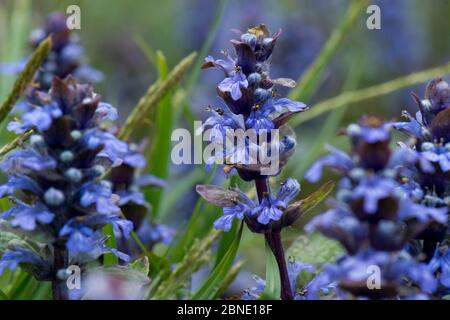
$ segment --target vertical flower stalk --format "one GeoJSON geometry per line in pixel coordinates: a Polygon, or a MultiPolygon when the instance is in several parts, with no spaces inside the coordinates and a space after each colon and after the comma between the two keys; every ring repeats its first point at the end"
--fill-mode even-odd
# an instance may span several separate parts
{"type": "Polygon", "coordinates": [[[7,268],[14,270],[20,265],[31,273],[40,281],[51,281],[54,299],[69,299],[69,294],[66,284],[67,268],[71,265],[76,265],[83,271],[100,256],[107,253],[114,254],[124,261],[129,261],[127,255],[105,245],[107,238],[100,232],[104,226],[111,225],[116,232],[121,232],[127,237],[133,227],[130,221],[120,218],[119,197],[112,192],[111,182],[103,179],[105,171],[112,167],[121,165],[127,152],[127,145],[105,130],[105,122],[117,120],[117,110],[101,100],[100,96],[95,94],[91,85],[79,85],[74,78],[70,76],[64,80],[55,77],[49,93],[37,92],[38,103],[33,110],[24,114],[20,120],[9,123],[8,129],[20,134],[31,129],[35,132],[23,149],[11,151],[0,165],[1,170],[8,176],[8,181],[0,187],[0,197],[8,196],[13,204],[12,208],[1,214],[0,218],[8,220],[12,229],[26,234],[34,245],[13,247],[4,253],[0,261],[0,275],[7,268]]]}
{"type": "Polygon", "coordinates": [[[218,68],[224,72],[225,77],[217,86],[217,93],[224,103],[224,107],[208,108],[214,115],[206,120],[202,129],[212,145],[219,147],[225,146],[207,160],[208,168],[214,163],[224,164],[224,172],[228,174],[237,173],[243,181],[255,182],[258,201],[251,200],[242,192],[236,189],[226,190],[213,186],[197,186],[198,193],[208,201],[223,208],[224,215],[214,223],[216,229],[229,231],[234,219],[244,220],[251,231],[263,234],[276,259],[279,269],[281,284],[281,299],[293,299],[294,293],[289,280],[287,266],[281,239],[281,230],[295,221],[299,214],[295,209],[288,212],[288,205],[296,197],[300,190],[298,182],[290,178],[282,184],[278,193],[274,195],[270,190],[268,178],[279,174],[282,167],[293,152],[296,144],[293,132],[285,125],[292,116],[307,109],[305,104],[278,97],[276,86],[295,87],[295,81],[285,78],[271,79],[269,73],[271,56],[280,33],[273,34],[262,24],[244,33],[237,31],[240,40],[231,40],[235,54],[231,55],[227,51],[223,51],[225,58],[216,60],[208,55],[202,68],[218,68]],[[276,164],[275,170],[268,172],[267,160],[252,156],[252,152],[261,155],[265,149],[270,155],[279,154],[279,162],[270,161],[270,165],[276,164]],[[239,131],[251,133],[258,137],[256,141],[246,137],[238,144],[231,135],[239,131]],[[261,139],[265,134],[267,141],[261,139]],[[274,138],[278,135],[279,139],[274,138]]]}
{"type": "MultiPolygon", "coordinates": [[[[417,157],[411,149],[404,147],[392,150],[389,144],[392,123],[386,123],[376,116],[364,116],[359,123],[348,126],[346,133],[350,139],[352,151],[350,155],[330,147],[330,154],[319,160],[307,171],[306,178],[313,183],[320,179],[324,167],[329,167],[338,172],[342,177],[336,200],[331,202],[332,208],[311,220],[305,227],[307,232],[317,231],[332,239],[339,241],[348,253],[339,259],[336,264],[325,267],[325,275],[343,291],[343,297],[378,299],[417,298],[425,298],[433,293],[436,288],[436,284],[432,275],[425,264],[418,261],[404,250],[411,240],[431,224],[446,224],[446,208],[431,208],[415,202],[408,191],[407,182],[402,179],[405,169],[417,162],[417,157]],[[380,276],[376,289],[370,286],[368,276],[375,273],[380,276]]],[[[421,166],[428,167],[428,163],[422,162],[421,166]]]]}

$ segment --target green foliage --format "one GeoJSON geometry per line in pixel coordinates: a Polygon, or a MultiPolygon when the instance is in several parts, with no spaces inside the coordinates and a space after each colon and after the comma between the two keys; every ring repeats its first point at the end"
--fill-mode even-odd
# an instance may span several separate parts
{"type": "Polygon", "coordinates": [[[12,141],[0,148],[0,161],[1,161],[3,156],[14,149],[22,146],[28,139],[33,133],[33,130],[30,130],[19,136],[12,141]]]}
{"type": "MultiPolygon", "coordinates": [[[[107,225],[102,230],[104,235],[108,237],[108,239],[105,244],[107,247],[117,249],[117,245],[115,236],[112,225],[107,225]]],[[[118,263],[118,258],[112,253],[108,253],[104,255],[103,256],[103,264],[108,266],[113,265],[117,265],[118,263]]]]}
{"type": "Polygon", "coordinates": [[[232,266],[234,260],[236,256],[242,234],[243,227],[243,223],[241,223],[237,237],[236,237],[226,253],[210,274],[199,290],[193,295],[192,299],[197,300],[213,299],[221,289],[223,283],[232,266]]]}
{"type": "Polygon", "coordinates": [[[297,88],[291,91],[289,98],[293,100],[308,101],[316,90],[323,76],[326,67],[332,58],[343,43],[345,37],[363,12],[364,9],[368,7],[369,0],[353,0],[347,11],[345,16],[340,24],[328,39],[320,54],[317,57],[308,69],[300,78],[297,82],[299,84],[297,88]]]}
{"type": "Polygon", "coordinates": [[[130,264],[130,269],[136,270],[137,271],[147,276],[149,274],[150,270],[150,265],[147,257],[144,256],[144,257],[138,259],[131,263],[130,264]]]}
{"type": "Polygon", "coordinates": [[[182,260],[177,264],[173,270],[167,273],[167,277],[159,282],[157,288],[152,296],[153,299],[168,299],[176,297],[177,291],[188,283],[192,274],[209,261],[211,256],[211,247],[217,239],[220,233],[216,231],[212,231],[208,236],[201,240],[197,239],[188,251],[182,260]]]}
{"type": "Polygon", "coordinates": [[[277,263],[275,258],[269,246],[266,241],[265,247],[266,263],[266,283],[265,290],[260,299],[274,300],[279,299],[281,291],[280,275],[277,263]]]}
{"type": "Polygon", "coordinates": [[[343,253],[343,249],[338,242],[329,239],[319,233],[314,233],[309,235],[300,235],[291,245],[287,251],[287,256],[295,257],[296,260],[301,262],[319,266],[324,264],[333,262],[339,254],[343,253]]]}

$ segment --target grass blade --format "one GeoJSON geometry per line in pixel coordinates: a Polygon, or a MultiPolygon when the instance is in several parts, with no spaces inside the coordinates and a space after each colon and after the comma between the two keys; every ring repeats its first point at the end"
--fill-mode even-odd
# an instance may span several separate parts
{"type": "MultiPolygon", "coordinates": [[[[154,139],[149,155],[147,155],[148,160],[148,170],[160,179],[166,179],[170,161],[170,150],[171,142],[170,138],[173,126],[173,111],[177,105],[177,99],[172,99],[172,94],[168,94],[160,101],[156,110],[156,115],[154,123],[155,128],[154,139]]],[[[159,212],[159,206],[163,190],[159,189],[151,189],[145,192],[146,197],[152,205],[152,213],[155,218],[159,212]]],[[[161,51],[156,51],[156,66],[159,74],[159,78],[162,82],[166,80],[168,76],[168,68],[166,59],[161,51]]]]}
{"type": "Polygon", "coordinates": [[[228,0],[220,0],[218,6],[215,16],[211,25],[208,29],[208,34],[199,52],[199,55],[195,62],[193,66],[192,71],[187,81],[186,86],[186,91],[190,92],[196,84],[198,80],[201,69],[201,65],[205,56],[207,55],[211,48],[222,20],[228,0]]]}
{"type": "Polygon", "coordinates": [[[171,191],[166,193],[161,201],[158,211],[158,217],[162,218],[166,216],[169,212],[173,205],[177,203],[189,190],[192,190],[193,186],[200,182],[204,176],[205,170],[202,168],[196,168],[187,175],[177,182],[171,191]]]}
{"type": "Polygon", "coordinates": [[[331,35],[324,46],[319,55],[308,69],[298,81],[299,84],[297,88],[291,91],[289,98],[295,100],[308,101],[313,94],[322,78],[325,69],[339,47],[360,15],[370,2],[366,0],[353,0],[344,18],[340,24],[331,35]]]}
{"type": "Polygon", "coordinates": [[[193,52],[177,64],[168,75],[166,80],[162,81],[158,81],[150,87],[144,96],[140,99],[138,103],[126,120],[119,133],[118,137],[123,140],[128,140],[133,132],[138,126],[138,124],[148,118],[151,110],[164,98],[166,94],[178,84],[182,77],[188,70],[193,63],[197,55],[195,52],[193,52]]]}
{"type": "Polygon", "coordinates": [[[0,162],[2,159],[2,157],[12,150],[23,145],[33,133],[32,129],[19,136],[14,139],[14,140],[0,148],[0,162]]]}
{"type": "Polygon", "coordinates": [[[213,270],[201,288],[196,292],[192,298],[194,300],[202,300],[211,299],[215,297],[217,293],[221,290],[223,282],[230,270],[237,253],[239,246],[242,234],[243,227],[243,223],[241,223],[239,231],[232,244],[229,248],[226,254],[217,266],[213,270]]]}
{"type": "Polygon", "coordinates": [[[438,77],[450,73],[450,63],[437,67],[428,69],[397,78],[380,84],[361,89],[351,91],[343,93],[337,96],[320,102],[312,106],[311,109],[304,113],[301,117],[293,118],[290,123],[294,127],[317,117],[322,114],[350,104],[357,103],[369,99],[385,95],[407,87],[422,83],[435,77],[438,77]]]}
{"type": "Polygon", "coordinates": [[[3,121],[12,109],[28,85],[32,80],[35,74],[50,51],[52,46],[52,42],[50,37],[42,42],[34,52],[24,69],[19,76],[15,82],[12,90],[3,103],[0,108],[0,123],[3,121]]]}
{"type": "MultiPolygon", "coordinates": [[[[117,247],[116,238],[113,230],[112,225],[106,225],[102,230],[104,235],[109,237],[105,244],[107,247],[117,249],[117,247]]],[[[119,263],[118,258],[112,253],[108,253],[104,255],[103,256],[103,264],[107,266],[116,265],[119,263]]]]}
{"type": "Polygon", "coordinates": [[[0,292],[0,300],[9,300],[9,298],[1,289],[0,292]]]}
{"type": "Polygon", "coordinates": [[[266,265],[266,281],[265,292],[261,298],[263,299],[278,300],[280,296],[281,292],[281,285],[279,271],[277,263],[272,251],[266,241],[265,245],[266,265]]]}

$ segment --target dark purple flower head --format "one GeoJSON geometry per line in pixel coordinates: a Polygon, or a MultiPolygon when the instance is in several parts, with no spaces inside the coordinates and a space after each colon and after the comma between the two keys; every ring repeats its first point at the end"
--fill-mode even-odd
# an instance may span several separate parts
{"type": "MultiPolygon", "coordinates": [[[[52,39],[52,49],[40,68],[35,77],[33,85],[29,86],[26,91],[26,100],[19,103],[17,108],[23,111],[29,111],[32,105],[34,105],[36,100],[35,95],[40,91],[48,91],[52,85],[53,78],[56,76],[60,78],[65,78],[69,75],[72,75],[80,81],[89,82],[100,82],[103,78],[103,74],[88,65],[83,47],[78,42],[78,37],[69,30],[66,23],[67,17],[62,13],[52,13],[47,18],[41,27],[33,30],[29,37],[29,42],[32,49],[36,49],[41,42],[51,35],[52,39]]],[[[26,61],[30,58],[27,58],[12,65],[0,66],[0,73],[20,73],[26,65],[26,61]]]]}
{"type": "Polygon", "coordinates": [[[395,299],[400,296],[406,298],[419,293],[431,294],[436,288],[436,282],[432,274],[425,264],[419,263],[406,254],[367,250],[368,251],[362,251],[355,255],[343,257],[334,265],[328,265],[324,272],[330,280],[338,283],[339,288],[351,296],[373,299],[395,299]],[[373,275],[373,280],[367,278],[373,275]],[[412,287],[408,282],[415,284],[412,287]]]}
{"type": "Polygon", "coordinates": [[[405,111],[403,116],[410,122],[398,122],[394,124],[395,128],[406,133],[422,142],[426,141],[433,142],[435,141],[445,143],[450,142],[450,85],[441,78],[437,78],[430,81],[426,89],[425,98],[421,99],[415,94],[412,95],[418,106],[419,110],[416,114],[415,118],[405,111]]]}
{"type": "Polygon", "coordinates": [[[53,77],[56,76],[64,78],[71,74],[78,78],[76,79],[87,81],[96,82],[101,80],[103,76],[99,71],[93,69],[86,64],[86,58],[84,54],[84,49],[77,43],[78,39],[67,27],[66,23],[67,17],[61,13],[53,13],[48,16],[42,28],[33,30],[30,36],[30,45],[35,49],[47,36],[52,35],[52,41],[53,45],[52,50],[42,67],[36,78],[40,90],[48,90],[51,86],[53,77]]]}
{"type": "Polygon", "coordinates": [[[350,125],[347,130],[353,150],[350,155],[336,149],[330,148],[330,154],[316,162],[306,173],[306,178],[314,183],[320,179],[324,167],[330,167],[342,176],[336,202],[331,203],[332,208],[323,214],[315,217],[305,227],[307,232],[317,231],[339,242],[347,250],[347,255],[335,265],[328,268],[327,273],[331,280],[338,282],[341,289],[357,297],[386,298],[416,294],[404,289],[403,276],[417,284],[426,294],[430,294],[435,287],[432,277],[424,266],[410,257],[403,257],[403,250],[408,243],[431,225],[443,226],[447,223],[446,208],[429,207],[420,202],[423,192],[418,186],[405,177],[411,172],[408,168],[417,164],[424,168],[430,169],[430,161],[424,161],[420,164],[417,153],[403,145],[393,152],[389,147],[390,139],[389,126],[376,117],[366,117],[357,125],[350,125]],[[370,290],[367,286],[368,273],[367,268],[374,265],[381,270],[381,285],[384,290],[370,290]]]}
{"type": "Polygon", "coordinates": [[[440,286],[439,291],[441,291],[441,295],[444,296],[450,292],[450,251],[448,245],[442,245],[437,248],[434,255],[428,265],[429,269],[434,273],[438,273],[439,282],[440,286]]]}
{"type": "Polygon", "coordinates": [[[372,116],[364,116],[360,119],[359,124],[352,124],[347,128],[346,133],[351,139],[353,151],[358,157],[362,166],[369,169],[378,170],[383,169],[387,164],[391,154],[391,150],[389,146],[391,124],[384,122],[380,117],[371,115],[372,116]]]}
{"type": "MultiPolygon", "coordinates": [[[[405,111],[402,115],[409,121],[393,123],[395,128],[405,133],[410,137],[409,141],[403,144],[415,158],[414,162],[407,166],[402,174],[409,186],[413,186],[416,201],[426,206],[431,210],[443,210],[448,212],[450,205],[450,91],[449,84],[439,77],[430,81],[427,86],[424,99],[419,98],[415,93],[413,96],[419,108],[414,117],[405,111]]],[[[422,249],[427,260],[431,259],[435,251],[445,238],[448,233],[448,226],[440,224],[431,224],[417,237],[424,242],[422,249]]]]}
{"type": "MultiPolygon", "coordinates": [[[[97,258],[103,254],[111,252],[124,260],[128,260],[128,256],[105,246],[106,238],[101,231],[104,226],[111,225],[116,232],[128,237],[132,228],[132,223],[120,217],[119,198],[114,192],[111,183],[101,178],[107,169],[124,163],[136,165],[140,165],[140,159],[129,156],[127,144],[119,140],[105,129],[106,121],[115,120],[117,113],[112,106],[101,101],[101,97],[94,93],[91,85],[79,85],[72,76],[62,80],[56,77],[48,94],[40,92],[36,95],[39,101],[30,112],[24,114],[20,120],[9,123],[9,128],[19,133],[34,129],[33,134],[23,148],[15,150],[6,155],[0,166],[1,170],[8,176],[7,182],[0,187],[0,197],[9,196],[12,200],[13,208],[1,214],[1,218],[9,220],[11,227],[27,232],[32,236],[38,235],[45,240],[51,254],[46,251],[33,253],[43,260],[50,261],[50,278],[56,279],[58,271],[67,267],[69,262],[83,264],[97,258]],[[62,254],[62,258],[54,259],[57,254],[62,254]]],[[[9,255],[5,255],[1,261],[6,266],[15,267],[14,261],[20,264],[34,264],[37,260],[31,260],[13,250],[9,255]]]]}
{"type": "MultiPolygon", "coordinates": [[[[245,131],[250,129],[259,134],[283,127],[293,115],[308,109],[305,104],[277,97],[275,87],[279,85],[289,87],[295,87],[295,81],[285,78],[271,79],[269,75],[270,59],[277,39],[280,33],[272,35],[263,24],[250,29],[245,33],[238,32],[240,39],[231,41],[234,48],[234,55],[224,51],[225,59],[216,60],[210,56],[206,58],[202,68],[218,68],[224,71],[225,79],[218,84],[217,92],[227,106],[227,110],[222,110],[207,120],[203,128],[208,127],[213,129],[210,139],[214,142],[225,145],[225,141],[219,139],[217,133],[221,133],[223,138],[225,129],[241,129],[245,131]]],[[[247,161],[224,162],[236,169],[243,180],[250,181],[263,176],[260,164],[249,166],[247,161]]],[[[244,154],[254,147],[259,150],[261,146],[257,143],[255,146],[248,144],[244,147],[249,150],[240,150],[232,151],[244,154]]],[[[287,148],[280,143],[279,147],[286,151],[281,155],[283,162],[293,150],[286,152],[287,148]]],[[[222,157],[231,158],[229,153],[225,153],[222,157]]],[[[284,141],[287,136],[280,136],[280,140],[284,141]]],[[[246,157],[235,157],[240,160],[246,157]]]]}

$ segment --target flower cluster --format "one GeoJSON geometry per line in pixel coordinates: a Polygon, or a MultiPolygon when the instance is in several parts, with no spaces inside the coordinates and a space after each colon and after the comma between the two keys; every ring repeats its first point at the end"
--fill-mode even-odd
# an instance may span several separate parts
{"type": "MultiPolygon", "coordinates": [[[[319,160],[307,171],[306,178],[313,183],[320,179],[324,167],[330,167],[343,176],[336,200],[328,211],[312,219],[305,228],[308,232],[317,231],[340,242],[349,255],[342,257],[335,265],[327,267],[326,273],[332,281],[337,281],[340,288],[357,297],[379,298],[410,297],[421,292],[430,293],[436,289],[434,279],[425,264],[416,261],[403,250],[406,244],[416,235],[433,223],[446,224],[446,209],[429,207],[416,203],[409,193],[409,189],[402,177],[407,167],[417,161],[416,155],[408,148],[402,147],[394,151],[389,146],[392,124],[384,122],[376,116],[367,116],[362,118],[359,124],[351,124],[345,132],[350,137],[352,150],[350,155],[330,147],[330,154],[319,160]],[[368,287],[367,280],[373,266],[380,271],[380,290],[372,290],[368,287]],[[406,283],[405,278],[410,282],[419,287],[415,287],[406,283]]],[[[429,163],[421,163],[426,168],[429,163]]]]}
{"type": "MultiPolygon", "coordinates": [[[[262,169],[268,165],[259,159],[255,159],[254,154],[261,155],[261,149],[270,150],[274,149],[279,152],[279,161],[277,170],[274,174],[278,173],[282,166],[293,152],[296,144],[293,134],[285,124],[293,115],[308,109],[303,103],[277,97],[275,86],[280,85],[291,87],[296,85],[294,80],[283,78],[271,79],[269,75],[270,63],[270,58],[280,33],[272,35],[264,25],[250,29],[245,33],[239,33],[240,40],[231,40],[235,53],[235,57],[224,51],[225,59],[215,59],[208,55],[202,68],[216,67],[224,71],[225,77],[217,86],[217,92],[226,105],[222,108],[213,108],[214,115],[207,119],[202,129],[210,128],[209,141],[218,145],[226,145],[231,140],[230,135],[234,135],[236,131],[241,130],[246,132],[253,131],[256,135],[265,134],[269,136],[268,144],[251,141],[247,135],[242,145],[232,143],[233,148],[226,148],[223,153],[217,154],[210,159],[209,166],[217,160],[226,165],[224,171],[229,172],[235,169],[244,181],[259,181],[263,184],[268,175],[262,169]],[[274,140],[274,130],[280,130],[278,142],[274,140]]],[[[259,232],[272,222],[280,220],[290,201],[298,194],[300,187],[296,180],[290,179],[283,183],[277,196],[271,195],[268,189],[261,195],[260,204],[255,204],[242,193],[236,198],[240,200],[224,207],[224,216],[215,222],[216,229],[229,230],[233,219],[246,219],[249,225],[253,225],[253,230],[259,232]]]]}
{"type": "MultiPolygon", "coordinates": [[[[103,77],[102,73],[94,69],[87,64],[83,48],[78,42],[77,36],[68,29],[66,23],[66,16],[61,13],[53,13],[48,16],[42,27],[32,31],[29,38],[30,48],[35,49],[44,40],[51,35],[52,39],[52,48],[35,77],[34,83],[27,88],[26,95],[26,101],[19,104],[17,108],[24,111],[29,111],[31,105],[39,104],[38,91],[48,91],[52,85],[53,77],[56,76],[63,79],[70,75],[74,76],[78,81],[93,82],[101,81],[103,77]]],[[[0,72],[5,73],[17,74],[23,70],[29,58],[23,60],[13,64],[0,66],[0,72]]]]}
{"type": "MultiPolygon", "coordinates": [[[[219,68],[224,72],[225,78],[217,85],[217,93],[226,105],[220,108],[210,108],[214,115],[207,119],[202,129],[211,128],[209,138],[211,142],[221,145],[226,145],[228,136],[239,129],[246,132],[252,131],[256,134],[269,134],[274,129],[280,129],[295,114],[308,109],[303,103],[277,97],[275,87],[279,85],[290,87],[295,86],[295,81],[285,78],[271,79],[269,75],[270,59],[278,37],[280,33],[272,35],[263,24],[240,35],[240,40],[232,40],[231,42],[234,47],[235,57],[224,51],[225,58],[216,60],[210,56],[206,58],[202,68],[219,68]]],[[[258,159],[252,158],[252,151],[259,151],[262,147],[271,148],[247,139],[243,146],[232,144],[235,148],[227,148],[222,154],[217,154],[210,160],[209,165],[216,160],[229,166],[228,170],[236,168],[241,178],[247,181],[251,181],[265,175],[260,172],[264,164],[258,159]]],[[[295,140],[290,133],[283,135],[273,148],[279,151],[280,165],[290,156],[295,146],[295,140]]]]}
{"type": "MultiPolygon", "coordinates": [[[[291,284],[292,294],[295,300],[318,300],[327,297],[331,297],[332,295],[337,293],[336,283],[330,282],[325,274],[320,273],[315,276],[316,270],[314,266],[304,263],[298,262],[292,259],[288,261],[287,271],[288,269],[289,280],[291,284]],[[313,279],[304,284],[300,281],[299,276],[304,272],[313,277],[313,279]]],[[[250,288],[245,291],[242,297],[243,300],[257,300],[264,293],[266,285],[266,281],[254,274],[254,278],[256,282],[256,286],[250,288]]]]}
{"type": "Polygon", "coordinates": [[[217,93],[226,106],[219,108],[209,108],[215,113],[205,123],[201,130],[209,129],[209,140],[217,152],[207,162],[208,167],[216,162],[225,164],[224,173],[237,172],[243,181],[254,181],[259,202],[254,202],[239,190],[227,190],[213,186],[197,186],[197,192],[208,201],[223,208],[223,216],[214,223],[215,228],[229,231],[235,218],[245,221],[249,229],[253,232],[263,234],[276,259],[279,268],[282,288],[281,299],[294,299],[290,283],[281,238],[281,230],[290,225],[300,216],[299,203],[290,204],[300,191],[300,186],[296,180],[289,178],[281,186],[276,196],[271,193],[268,178],[279,174],[282,167],[295,150],[296,142],[293,132],[286,124],[292,116],[308,109],[305,104],[278,97],[276,90],[277,86],[295,87],[295,81],[285,78],[271,79],[269,73],[271,56],[280,33],[271,34],[265,25],[259,25],[244,33],[237,31],[240,40],[231,40],[235,52],[232,56],[224,50],[225,59],[215,59],[208,55],[202,68],[220,68],[226,77],[217,85],[217,93]]]}
{"type": "Polygon", "coordinates": [[[65,15],[60,13],[54,13],[48,16],[43,26],[32,31],[29,41],[32,48],[36,48],[44,39],[50,35],[52,36],[52,49],[37,75],[36,81],[40,90],[47,91],[50,87],[54,76],[64,78],[71,74],[80,81],[98,82],[104,77],[99,71],[93,69],[87,65],[83,47],[79,45],[77,37],[67,28],[66,21],[67,19],[65,15]]]}
{"type": "MultiPolygon", "coordinates": [[[[106,253],[113,253],[123,260],[128,260],[128,256],[116,250],[105,246],[106,237],[100,232],[105,225],[112,225],[114,230],[128,236],[133,227],[130,221],[120,218],[119,198],[113,192],[110,182],[102,178],[109,167],[121,165],[126,157],[128,150],[127,144],[119,140],[103,128],[103,122],[117,119],[117,112],[111,105],[101,102],[101,98],[93,92],[92,86],[78,84],[74,78],[70,76],[64,80],[55,77],[49,93],[38,92],[39,104],[31,111],[23,115],[20,121],[12,121],[7,128],[17,133],[33,130],[33,134],[24,148],[12,151],[5,158],[0,167],[8,177],[8,181],[0,187],[0,197],[9,196],[13,204],[12,208],[1,214],[0,218],[9,220],[11,226],[36,237],[35,240],[44,242],[46,249],[41,252],[25,248],[5,252],[0,263],[0,273],[7,268],[15,269],[18,264],[40,265],[39,269],[48,271],[40,274],[40,280],[52,281],[57,284],[61,279],[60,271],[72,264],[82,266],[106,253]]],[[[65,285],[59,285],[54,292],[63,292],[65,285]]]]}
{"type": "MultiPolygon", "coordinates": [[[[112,191],[119,196],[118,205],[128,220],[132,221],[135,230],[142,243],[146,245],[147,249],[151,249],[156,244],[161,242],[168,245],[171,241],[174,235],[174,230],[167,226],[150,222],[148,218],[151,208],[150,204],[146,201],[141,189],[148,187],[165,187],[165,182],[158,178],[149,174],[143,174],[140,172],[146,165],[146,161],[141,152],[141,147],[131,142],[128,146],[128,153],[124,156],[122,164],[111,169],[108,179],[112,184],[112,191]]],[[[118,244],[125,252],[134,253],[126,239],[122,238],[120,233],[115,236],[122,240],[118,244]]]]}
{"type": "MultiPolygon", "coordinates": [[[[450,208],[450,85],[441,78],[431,80],[427,87],[424,99],[420,99],[417,95],[413,95],[419,108],[414,117],[405,111],[404,116],[410,121],[393,123],[395,128],[409,135],[411,139],[404,145],[414,154],[416,161],[409,166],[403,175],[403,179],[408,182],[409,189],[417,202],[429,208],[440,208],[444,210],[450,208]]],[[[442,287],[439,291],[444,295],[450,290],[447,271],[450,266],[447,250],[448,244],[448,224],[440,224],[434,223],[421,232],[416,238],[423,241],[420,250],[430,262],[430,267],[433,271],[440,275],[442,287]]]]}
{"type": "Polygon", "coordinates": [[[300,190],[300,186],[295,179],[288,178],[281,186],[276,196],[268,194],[258,203],[252,200],[243,192],[238,189],[233,189],[227,190],[216,186],[206,185],[197,186],[197,192],[209,202],[223,208],[223,216],[215,221],[214,227],[219,230],[230,231],[234,219],[245,220],[252,231],[257,232],[262,232],[267,229],[269,225],[273,228],[280,228],[280,226],[287,226],[287,217],[283,216],[287,210],[289,203],[296,197],[300,190]]]}

